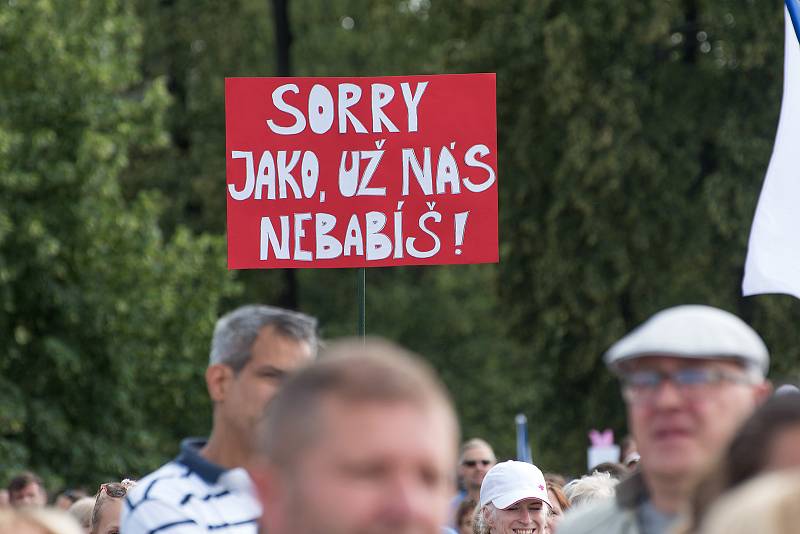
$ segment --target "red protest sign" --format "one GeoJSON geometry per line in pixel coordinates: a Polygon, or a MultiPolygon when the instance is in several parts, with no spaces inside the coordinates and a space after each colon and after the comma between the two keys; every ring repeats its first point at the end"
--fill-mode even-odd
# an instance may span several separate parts
{"type": "Polygon", "coordinates": [[[352,78],[231,78],[225,79],[228,264],[231,269],[255,268],[350,267],[498,262],[498,217],[495,74],[352,78]]]}

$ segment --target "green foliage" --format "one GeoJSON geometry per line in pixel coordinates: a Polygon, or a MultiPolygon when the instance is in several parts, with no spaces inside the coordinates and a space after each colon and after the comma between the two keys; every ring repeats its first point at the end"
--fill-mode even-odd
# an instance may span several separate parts
{"type": "MultiPolygon", "coordinates": [[[[780,96],[782,46],[780,8],[725,0],[618,2],[593,1],[335,0],[325,2],[291,1],[292,59],[296,75],[360,75],[489,71],[497,73],[501,184],[501,264],[497,266],[370,270],[368,274],[368,331],[396,339],[430,357],[454,393],[467,435],[482,434],[498,445],[501,456],[513,455],[513,414],[520,410],[530,417],[534,455],[549,470],[580,471],[589,428],[610,426],[624,433],[624,413],[617,385],[600,361],[601,353],[621,335],[660,308],[684,302],[703,302],[725,307],[753,322],[774,350],[776,372],[789,376],[797,350],[786,335],[799,312],[793,300],[770,297],[741,300],[739,286],[750,222],[773,139],[780,96]]],[[[192,132],[209,142],[201,147],[223,146],[223,116],[211,108],[222,104],[221,76],[272,75],[272,22],[268,2],[240,2],[216,12],[203,3],[177,32],[153,25],[153,36],[168,35],[180,56],[163,47],[148,55],[183,60],[193,38],[209,45],[172,72],[182,72],[187,101],[213,103],[174,114],[207,126],[192,132]],[[256,55],[241,32],[228,44],[229,28],[251,28],[253,14],[260,13],[256,55]]],[[[299,306],[321,317],[328,336],[355,332],[355,273],[348,271],[299,271],[299,306]]],[[[184,155],[192,162],[198,199],[215,187],[223,168],[223,153],[192,147],[184,155]]],[[[278,272],[240,273],[249,297],[273,301],[283,294],[284,277],[278,272]]],[[[221,216],[221,195],[214,194],[180,217],[205,221],[199,228],[222,231],[206,212],[215,202],[221,216]]],[[[175,0],[166,9],[180,12],[188,3],[175,0]]]]}
{"type": "Polygon", "coordinates": [[[139,68],[141,37],[138,19],[125,1],[65,3],[41,0],[8,4],[0,13],[0,36],[5,52],[0,57],[0,195],[0,343],[5,348],[1,363],[0,434],[4,477],[25,466],[44,474],[53,488],[64,483],[90,482],[144,472],[161,463],[183,433],[207,423],[208,403],[201,391],[185,393],[186,383],[201,383],[202,364],[207,355],[208,333],[217,313],[217,302],[234,289],[225,274],[223,241],[220,237],[194,236],[180,228],[167,241],[157,225],[161,208],[153,195],[141,194],[125,201],[118,186],[134,151],[147,152],[168,143],[163,122],[169,99],[163,80],[143,81],[139,68]]]}
{"type": "MultiPolygon", "coordinates": [[[[486,345],[484,379],[444,374],[456,395],[466,429],[500,419],[509,423],[491,428],[487,437],[500,444],[501,454],[510,455],[510,419],[518,408],[529,415],[534,452],[545,468],[573,472],[582,468],[587,429],[608,426],[624,433],[624,412],[616,383],[602,365],[599,356],[618,338],[658,309],[679,303],[702,302],[732,310],[753,323],[773,349],[773,377],[793,377],[798,350],[789,335],[800,311],[793,299],[777,297],[740,298],[740,285],[750,223],[772,144],[781,94],[782,42],[781,6],[719,0],[624,2],[487,1],[471,2],[441,0],[436,2],[343,2],[327,9],[341,16],[355,13],[351,40],[335,25],[337,16],[326,16],[304,4],[296,12],[310,27],[295,50],[304,74],[335,73],[336,58],[346,58],[352,68],[341,67],[346,73],[497,72],[501,184],[501,264],[493,285],[483,286],[479,297],[488,304],[488,329],[468,339],[486,345]]],[[[398,338],[431,355],[444,371],[457,363],[451,358],[417,340],[430,335],[426,327],[398,338]]],[[[436,290],[429,281],[430,297],[420,308],[424,314],[437,299],[455,299],[464,310],[470,296],[436,290]]],[[[471,283],[470,273],[459,271],[465,286],[471,283]]]]}
{"type": "MultiPolygon", "coordinates": [[[[435,0],[295,0],[289,3],[294,74],[309,76],[497,72],[501,226],[500,265],[375,269],[367,272],[367,329],[396,340],[428,356],[454,394],[466,436],[486,436],[504,458],[514,454],[513,415],[528,414],[534,457],[545,469],[580,473],[589,428],[609,426],[624,433],[624,411],[616,384],[599,359],[609,345],[656,310],[678,303],[709,303],[734,311],[756,326],[774,354],[773,377],[796,378],[799,351],[791,336],[800,311],[794,298],[769,296],[742,300],[739,287],[751,220],[774,137],[781,94],[782,26],[780,5],[724,0],[435,0]]],[[[224,272],[224,77],[274,75],[274,23],[269,0],[32,1],[10,3],[0,11],[0,256],[0,334],[6,352],[0,363],[0,451],[8,469],[26,465],[45,472],[56,483],[141,473],[170,457],[180,436],[207,432],[210,411],[201,378],[212,324],[219,311],[246,301],[279,303],[287,291],[287,273],[277,271],[224,272]]],[[[356,274],[348,269],[295,272],[298,307],[319,317],[327,337],[354,334],[356,322],[356,274]]]]}
{"type": "Polygon", "coordinates": [[[761,297],[747,301],[740,297],[740,284],[750,222],[772,142],[780,94],[779,76],[782,63],[781,12],[752,2],[612,2],[481,3],[473,19],[481,21],[463,59],[474,70],[488,69],[497,71],[504,242],[502,300],[508,306],[515,338],[530,348],[540,366],[528,375],[530,386],[539,390],[533,410],[543,414],[532,434],[541,436],[543,464],[560,470],[579,467],[587,428],[604,425],[625,429],[617,387],[599,362],[599,355],[620,336],[660,308],[680,303],[703,302],[729,309],[754,322],[773,349],[778,370],[797,356],[785,337],[797,315],[798,307],[761,297]]]}

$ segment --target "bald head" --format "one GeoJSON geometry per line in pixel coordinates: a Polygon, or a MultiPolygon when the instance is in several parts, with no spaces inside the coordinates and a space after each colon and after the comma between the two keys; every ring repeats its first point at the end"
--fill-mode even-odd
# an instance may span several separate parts
{"type": "Polygon", "coordinates": [[[279,465],[289,466],[303,449],[312,446],[323,431],[321,407],[325,400],[343,404],[380,404],[403,403],[415,406],[422,410],[434,409],[442,411],[452,428],[453,437],[457,439],[457,421],[449,396],[431,368],[414,354],[390,342],[371,338],[365,343],[360,340],[345,340],[334,343],[326,349],[318,362],[289,379],[270,404],[258,441],[259,451],[264,458],[279,465]]]}

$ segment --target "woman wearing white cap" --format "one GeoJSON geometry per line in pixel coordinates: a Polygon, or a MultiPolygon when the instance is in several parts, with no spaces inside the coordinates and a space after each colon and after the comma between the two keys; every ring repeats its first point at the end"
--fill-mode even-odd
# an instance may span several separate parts
{"type": "Polygon", "coordinates": [[[479,508],[477,516],[476,531],[480,534],[544,534],[546,530],[547,520],[551,507],[543,474],[536,466],[525,462],[507,461],[495,465],[486,475],[481,486],[479,508]]]}

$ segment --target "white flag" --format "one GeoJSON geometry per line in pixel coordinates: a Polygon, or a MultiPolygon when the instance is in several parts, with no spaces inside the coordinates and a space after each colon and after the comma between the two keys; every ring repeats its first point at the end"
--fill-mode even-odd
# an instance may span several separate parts
{"type": "Polygon", "coordinates": [[[785,53],[783,97],[779,122],[773,151],[756,211],[751,231],[742,288],[744,296],[765,293],[784,293],[800,298],[800,45],[794,32],[789,14],[785,8],[785,53]]]}

